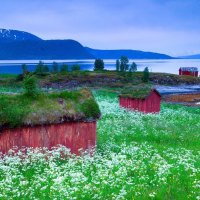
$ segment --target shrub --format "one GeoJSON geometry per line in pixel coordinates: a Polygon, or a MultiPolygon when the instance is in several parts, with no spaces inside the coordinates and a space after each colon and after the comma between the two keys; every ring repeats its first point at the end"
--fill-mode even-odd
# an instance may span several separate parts
{"type": "Polygon", "coordinates": [[[149,71],[148,67],[145,67],[144,72],[143,70],[143,74],[142,81],[144,82],[148,82],[149,80],[149,71]]]}
{"type": "Polygon", "coordinates": [[[30,75],[29,75],[25,76],[25,77],[23,81],[23,87],[25,91],[25,95],[32,97],[33,97],[37,96],[38,92],[37,88],[36,81],[35,77],[30,75]]]}
{"type": "Polygon", "coordinates": [[[137,64],[134,62],[133,62],[130,67],[129,70],[131,72],[136,72],[137,70],[137,64]]]}
{"type": "Polygon", "coordinates": [[[81,107],[81,109],[87,118],[97,118],[99,116],[100,112],[99,106],[98,105],[95,101],[94,99],[89,99],[83,103],[81,107]]]}
{"type": "Polygon", "coordinates": [[[120,61],[118,60],[116,60],[116,71],[120,71],[120,61]]]}
{"type": "Polygon", "coordinates": [[[71,70],[72,71],[80,71],[80,66],[76,64],[77,65],[72,65],[71,70]]]}
{"type": "Polygon", "coordinates": [[[68,71],[68,65],[66,64],[62,64],[61,69],[60,67],[60,72],[63,73],[69,72],[68,71]]]}
{"type": "Polygon", "coordinates": [[[54,62],[53,61],[52,70],[53,73],[58,73],[59,69],[58,71],[58,63],[54,62]]]}
{"type": "Polygon", "coordinates": [[[96,59],[94,65],[94,71],[103,70],[104,68],[104,61],[101,59],[96,59]]]}

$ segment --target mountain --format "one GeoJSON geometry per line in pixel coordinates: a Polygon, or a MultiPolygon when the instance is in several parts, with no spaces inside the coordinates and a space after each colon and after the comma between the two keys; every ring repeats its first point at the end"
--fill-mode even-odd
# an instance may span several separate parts
{"type": "Polygon", "coordinates": [[[3,41],[18,41],[31,40],[36,41],[43,40],[38,37],[32,34],[22,31],[14,30],[4,29],[0,29],[0,42],[3,41]]]}
{"type": "Polygon", "coordinates": [[[43,40],[36,36],[26,32],[12,30],[0,29],[0,60],[16,60],[31,59],[29,60],[36,59],[46,60],[61,59],[93,59],[94,57],[78,42],[74,40],[43,40]]]}
{"type": "Polygon", "coordinates": [[[200,54],[194,54],[196,55],[183,56],[179,57],[181,58],[188,59],[200,59],[200,54]]]}
{"type": "Polygon", "coordinates": [[[44,60],[67,59],[92,59],[96,58],[107,59],[119,59],[122,55],[126,56],[131,59],[169,59],[173,57],[163,54],[133,50],[100,50],[92,49],[87,47],[83,47],[80,43],[74,40],[44,40],[30,33],[22,31],[14,30],[0,29],[0,60],[23,60],[27,59],[32,60],[32,59],[39,60],[44,60]]]}
{"type": "Polygon", "coordinates": [[[101,50],[93,49],[86,47],[85,47],[89,53],[93,55],[94,57],[104,59],[119,59],[122,55],[126,56],[130,59],[171,59],[174,58],[168,55],[157,53],[151,52],[147,52],[135,50],[101,50]]]}

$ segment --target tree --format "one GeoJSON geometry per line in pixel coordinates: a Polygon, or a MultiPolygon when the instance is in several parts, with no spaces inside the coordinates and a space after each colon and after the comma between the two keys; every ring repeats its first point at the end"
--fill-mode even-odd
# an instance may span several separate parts
{"type": "Polygon", "coordinates": [[[124,56],[121,56],[120,61],[120,71],[123,72],[127,71],[129,67],[128,62],[129,64],[129,60],[128,57],[124,56]]]}
{"type": "Polygon", "coordinates": [[[43,72],[49,72],[49,68],[48,65],[44,65],[43,68],[43,72]]]}
{"type": "Polygon", "coordinates": [[[61,74],[62,73],[64,73],[68,72],[68,65],[63,63],[60,69],[61,74]]]}
{"type": "Polygon", "coordinates": [[[58,73],[58,63],[57,62],[53,62],[52,67],[53,74],[54,73],[58,73]]]}
{"type": "Polygon", "coordinates": [[[27,67],[27,65],[26,64],[22,64],[22,73],[25,74],[28,72],[27,67]]]}
{"type": "Polygon", "coordinates": [[[77,65],[72,65],[71,70],[72,71],[80,71],[80,66],[76,64],[77,65]]]}
{"type": "Polygon", "coordinates": [[[118,60],[116,60],[116,71],[119,71],[120,69],[120,61],[118,60]]]}
{"type": "Polygon", "coordinates": [[[149,71],[148,67],[145,67],[144,71],[143,72],[143,77],[142,78],[143,82],[148,82],[149,80],[149,71]]]}
{"type": "Polygon", "coordinates": [[[29,75],[25,76],[25,77],[23,81],[23,87],[25,91],[25,95],[32,97],[36,97],[38,93],[37,88],[36,80],[34,76],[30,75],[29,75]]]}
{"type": "Polygon", "coordinates": [[[103,70],[104,68],[104,61],[101,59],[96,59],[94,65],[94,71],[99,70],[103,70]]]}
{"type": "Polygon", "coordinates": [[[44,63],[41,61],[39,61],[39,62],[36,66],[35,72],[39,74],[43,73],[44,71],[44,63]]]}
{"type": "Polygon", "coordinates": [[[136,72],[137,70],[137,64],[134,62],[133,62],[130,67],[129,71],[132,72],[136,72]]]}

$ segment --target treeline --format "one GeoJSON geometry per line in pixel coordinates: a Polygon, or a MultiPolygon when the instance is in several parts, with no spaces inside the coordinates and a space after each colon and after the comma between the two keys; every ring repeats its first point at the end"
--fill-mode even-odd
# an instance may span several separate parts
{"type": "MultiPolygon", "coordinates": [[[[117,72],[121,72],[125,77],[126,75],[128,79],[132,79],[133,77],[133,73],[137,71],[137,64],[134,62],[133,61],[130,65],[128,57],[124,56],[121,56],[121,58],[117,60],[116,61],[116,70],[117,72]],[[129,73],[126,73],[127,72],[129,73]]],[[[100,71],[104,70],[104,61],[101,59],[96,59],[94,65],[94,71],[100,71]]],[[[145,67],[142,78],[143,82],[148,82],[149,80],[149,71],[148,67],[145,67]]]]}
{"type": "MultiPolygon", "coordinates": [[[[39,61],[39,62],[36,66],[35,70],[33,72],[34,74],[39,75],[46,75],[50,73],[66,73],[70,71],[80,71],[81,67],[77,64],[70,66],[70,69],[68,65],[64,63],[60,65],[56,62],[54,62],[50,65],[48,65],[41,61],[39,61]]],[[[124,56],[121,56],[121,58],[117,60],[116,61],[116,71],[120,73],[124,76],[125,76],[129,79],[135,78],[134,77],[134,72],[138,71],[137,70],[137,64],[134,62],[130,63],[128,57],[124,56]]],[[[101,59],[96,59],[94,63],[94,66],[93,70],[96,71],[108,71],[106,70],[105,69],[105,65],[103,60],[101,59]]],[[[146,67],[143,72],[142,80],[145,82],[148,82],[149,78],[149,71],[148,67],[146,67]]],[[[22,65],[22,70],[23,74],[21,75],[25,75],[29,73],[26,63],[22,65]]]]}
{"type": "MultiPolygon", "coordinates": [[[[50,66],[41,61],[39,61],[39,62],[36,66],[35,70],[33,72],[37,74],[55,73],[64,73],[69,72],[69,67],[68,65],[64,63],[60,65],[59,66],[57,62],[53,62],[50,66]]],[[[23,64],[22,67],[22,73],[24,74],[29,73],[28,69],[26,64],[23,64]]],[[[71,71],[80,71],[80,66],[78,65],[72,65],[71,67],[71,71]]]]}

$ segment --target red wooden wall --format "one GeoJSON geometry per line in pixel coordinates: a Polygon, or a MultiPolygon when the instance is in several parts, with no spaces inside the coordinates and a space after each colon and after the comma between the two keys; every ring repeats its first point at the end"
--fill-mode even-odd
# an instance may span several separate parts
{"type": "Polygon", "coordinates": [[[31,127],[23,127],[21,128],[4,130],[3,132],[0,132],[0,152],[7,153],[13,146],[17,146],[19,149],[23,147],[34,147],[32,148],[41,147],[46,147],[49,149],[59,144],[70,148],[72,153],[79,154],[79,149],[87,150],[93,148],[96,144],[96,122],[84,123],[86,122],[66,122],[68,123],[50,125],[31,127]]]}
{"type": "Polygon", "coordinates": [[[160,109],[161,97],[156,91],[152,91],[150,95],[145,99],[137,99],[131,98],[119,97],[119,103],[121,107],[127,108],[135,110],[146,113],[156,113],[160,112],[160,109]]]}
{"type": "Polygon", "coordinates": [[[198,72],[184,71],[183,72],[180,68],[179,73],[179,75],[186,75],[198,77],[198,72]]]}

